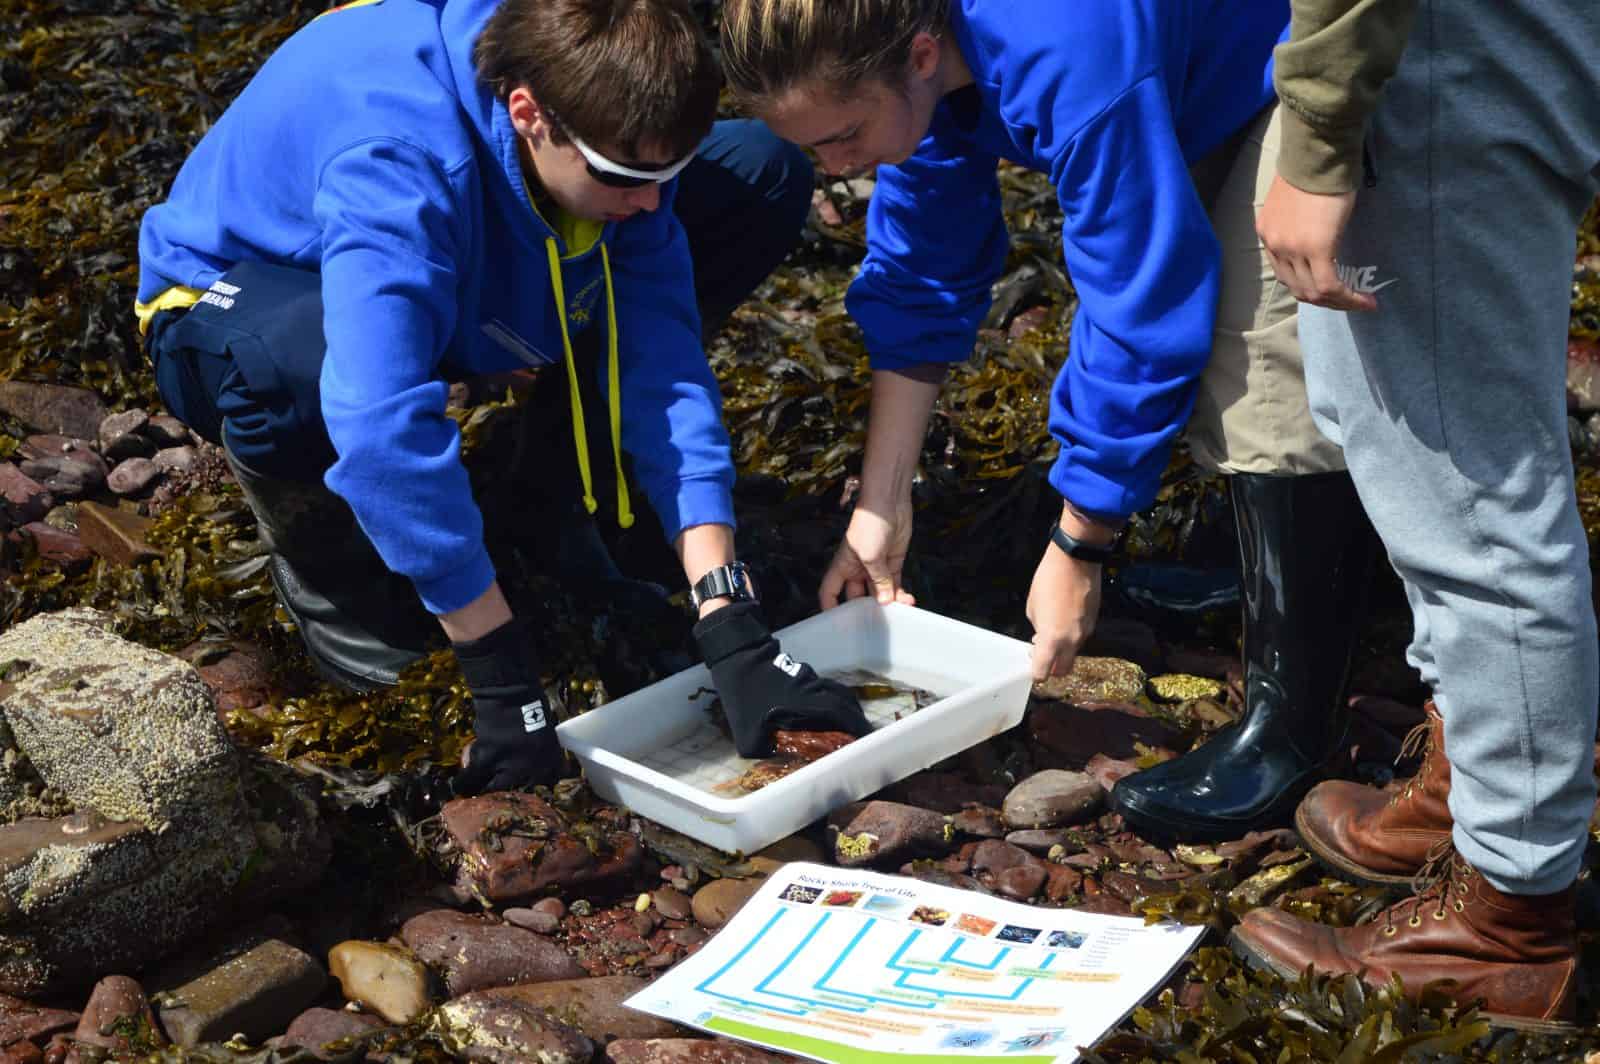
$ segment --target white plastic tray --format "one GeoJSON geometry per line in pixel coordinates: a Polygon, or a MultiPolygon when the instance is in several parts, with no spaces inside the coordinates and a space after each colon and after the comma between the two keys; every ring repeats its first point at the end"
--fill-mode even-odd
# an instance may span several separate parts
{"type": "Polygon", "coordinates": [[[729,798],[711,789],[737,777],[756,762],[740,758],[706,713],[712,684],[708,670],[701,664],[566,722],[557,729],[563,745],[577,756],[594,791],[603,798],[724,851],[750,853],[788,835],[839,806],[865,796],[1020,723],[1030,690],[1029,644],[917,608],[858,599],[778,631],[783,650],[826,675],[847,670],[867,670],[897,685],[920,687],[939,695],[938,700],[897,721],[890,702],[868,708],[882,717],[873,733],[756,791],[729,798]]]}

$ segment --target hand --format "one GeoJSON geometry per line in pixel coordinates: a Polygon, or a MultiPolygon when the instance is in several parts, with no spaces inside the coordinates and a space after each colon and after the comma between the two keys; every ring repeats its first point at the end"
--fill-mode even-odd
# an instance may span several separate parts
{"type": "Polygon", "coordinates": [[[555,734],[555,722],[538,676],[537,664],[529,646],[525,624],[513,618],[482,638],[454,645],[457,659],[474,700],[475,738],[468,751],[467,762],[455,779],[454,790],[458,796],[517,789],[557,782],[564,768],[563,753],[555,734]]]}
{"type": "Polygon", "coordinates": [[[1035,629],[1031,659],[1033,679],[1037,682],[1054,675],[1064,675],[1070,671],[1081,646],[1093,630],[1100,608],[1102,565],[1071,558],[1054,544],[1048,544],[1032,579],[1026,607],[1026,616],[1035,629]]]}
{"type": "Polygon", "coordinates": [[[1336,260],[1339,244],[1356,202],[1356,192],[1333,195],[1306,192],[1275,176],[1257,220],[1257,231],[1279,280],[1287,287],[1297,300],[1336,310],[1377,310],[1377,300],[1373,295],[1354,291],[1339,276],[1336,260]]]}
{"type": "Polygon", "coordinates": [[[855,696],[842,684],[819,677],[812,668],[785,655],[765,624],[755,602],[732,603],[696,623],[694,635],[720,695],[739,755],[751,758],[771,755],[773,729],[843,731],[858,737],[872,730],[855,696]]]}
{"type": "Polygon", "coordinates": [[[890,507],[872,507],[858,502],[844,537],[824,575],[819,590],[820,608],[828,609],[840,604],[842,591],[845,600],[868,594],[869,588],[881,605],[896,602],[914,606],[915,598],[901,586],[900,582],[912,532],[913,515],[909,494],[890,507]]]}

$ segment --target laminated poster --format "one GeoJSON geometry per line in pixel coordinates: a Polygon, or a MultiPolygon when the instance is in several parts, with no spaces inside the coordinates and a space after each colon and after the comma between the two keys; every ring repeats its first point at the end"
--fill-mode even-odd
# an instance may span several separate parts
{"type": "Polygon", "coordinates": [[[626,1002],[628,1006],[696,1028],[796,1055],[839,1064],[1034,1064],[1073,1061],[1163,982],[1198,941],[1205,929],[1168,923],[1146,926],[1142,919],[1039,908],[903,877],[803,863],[781,867],[733,919],[694,954],[626,1002]]]}

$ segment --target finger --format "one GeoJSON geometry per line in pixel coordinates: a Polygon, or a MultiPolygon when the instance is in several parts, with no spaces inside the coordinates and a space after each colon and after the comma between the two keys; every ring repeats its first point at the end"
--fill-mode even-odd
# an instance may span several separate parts
{"type": "Polygon", "coordinates": [[[903,588],[899,588],[896,593],[896,601],[901,604],[912,606],[916,604],[915,596],[903,588]]]}
{"type": "Polygon", "coordinates": [[[1314,298],[1307,301],[1326,308],[1338,310],[1367,309],[1363,296],[1347,286],[1339,276],[1335,262],[1331,256],[1318,256],[1308,262],[1314,298]]]}
{"type": "Polygon", "coordinates": [[[1041,639],[1036,636],[1033,645],[1031,655],[1031,669],[1034,682],[1038,682],[1048,679],[1052,674],[1055,655],[1053,645],[1049,640],[1041,639]]]}
{"type": "Polygon", "coordinates": [[[851,600],[865,596],[867,594],[868,586],[865,580],[858,578],[853,578],[846,581],[845,586],[845,598],[851,600]]]}
{"type": "Polygon", "coordinates": [[[845,575],[841,567],[836,562],[829,565],[820,583],[818,596],[820,607],[824,610],[832,608],[839,604],[841,591],[845,584],[845,575]]]}

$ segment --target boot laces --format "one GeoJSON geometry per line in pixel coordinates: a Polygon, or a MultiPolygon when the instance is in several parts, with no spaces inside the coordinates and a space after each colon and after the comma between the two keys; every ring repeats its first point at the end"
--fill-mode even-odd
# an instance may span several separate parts
{"type": "Polygon", "coordinates": [[[1431,720],[1426,719],[1411,729],[1403,740],[1400,752],[1395,760],[1397,764],[1422,752],[1422,761],[1416,773],[1408,779],[1403,787],[1392,794],[1389,802],[1391,806],[1410,798],[1421,780],[1427,775],[1432,760],[1436,754],[1438,744],[1430,742],[1431,732],[1431,720]]]}
{"type": "Polygon", "coordinates": [[[1405,922],[1411,929],[1421,926],[1425,908],[1433,920],[1443,921],[1451,909],[1459,913],[1464,911],[1471,887],[1472,867],[1456,853],[1452,839],[1448,836],[1431,845],[1423,865],[1411,880],[1412,896],[1384,910],[1384,934],[1389,937],[1397,933],[1396,916],[1403,910],[1410,910],[1405,922]]]}

